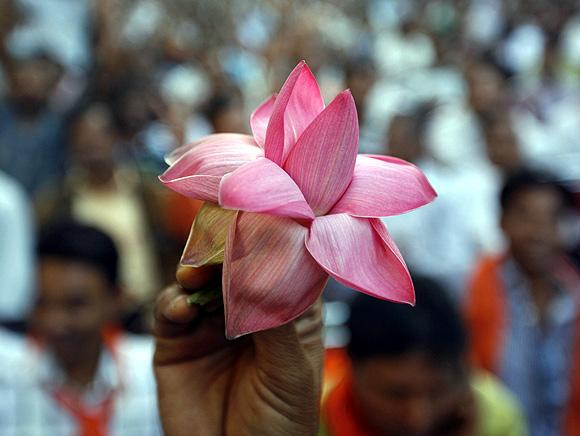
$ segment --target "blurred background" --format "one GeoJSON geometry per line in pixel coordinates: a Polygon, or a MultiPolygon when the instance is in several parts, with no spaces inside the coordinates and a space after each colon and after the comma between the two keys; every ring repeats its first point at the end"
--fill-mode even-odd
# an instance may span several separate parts
{"type": "MultiPolygon", "coordinates": [[[[214,132],[249,132],[249,114],[263,100],[278,89],[297,62],[304,58],[316,76],[328,103],[343,88],[350,88],[356,101],[360,125],[360,152],[393,155],[413,162],[425,172],[440,196],[434,204],[406,215],[385,220],[413,273],[436,281],[461,312],[468,303],[474,271],[482,257],[504,253],[518,262],[530,250],[545,263],[551,255],[564,259],[577,297],[580,257],[580,9],[577,1],[517,0],[338,0],[330,2],[298,0],[219,1],[197,0],[0,0],[0,321],[7,331],[25,333],[38,313],[37,246],[44,230],[72,220],[98,229],[111,237],[119,253],[118,283],[121,293],[112,311],[123,330],[147,335],[150,325],[150,310],[157,293],[174,279],[175,269],[199,203],[165,189],[156,178],[166,168],[162,157],[176,147],[214,132]],[[536,172],[566,191],[565,214],[542,215],[541,206],[522,207],[518,223],[533,230],[518,252],[510,226],[500,225],[509,206],[499,201],[503,183],[523,170],[536,172]],[[538,236],[543,226],[557,226],[557,243],[538,236]]],[[[344,347],[348,342],[347,320],[352,292],[332,281],[326,292],[327,347],[344,347]]],[[[561,408],[576,387],[564,380],[564,394],[546,409],[561,408]]],[[[578,319],[577,299],[573,299],[571,320],[578,319]]],[[[580,335],[569,341],[566,350],[580,342],[580,335]]],[[[517,382],[512,391],[526,395],[517,382]]]]}

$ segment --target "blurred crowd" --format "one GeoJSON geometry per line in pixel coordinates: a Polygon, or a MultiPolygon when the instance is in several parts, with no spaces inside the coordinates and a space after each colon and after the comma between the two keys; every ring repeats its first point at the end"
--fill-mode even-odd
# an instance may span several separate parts
{"type": "MultiPolygon", "coordinates": [[[[176,147],[214,132],[249,132],[249,113],[276,89],[298,61],[304,59],[312,69],[328,102],[342,89],[349,87],[357,103],[361,153],[388,154],[413,162],[423,170],[440,196],[433,204],[408,214],[384,219],[418,283],[446,299],[416,312],[373,311],[371,302],[353,302],[353,317],[361,307],[384,321],[351,321],[353,343],[341,354],[328,354],[334,380],[327,389],[342,388],[325,410],[329,435],[435,434],[435,420],[442,434],[477,434],[458,430],[471,414],[454,414],[476,378],[468,375],[477,368],[481,415],[499,411],[480,434],[580,435],[580,53],[580,6],[576,0],[338,0],[331,2],[300,0],[217,1],[165,0],[0,0],[0,307],[2,370],[0,389],[9,399],[0,409],[0,435],[68,434],[77,421],[88,433],[109,422],[110,407],[122,381],[124,417],[109,425],[113,434],[158,434],[151,373],[133,369],[150,361],[151,307],[159,290],[172,281],[192,221],[202,204],[165,189],[156,178],[165,168],[163,157],[176,147]],[[400,372],[407,364],[426,380],[439,380],[438,390],[463,379],[463,390],[437,416],[408,410],[435,397],[400,372]],[[406,342],[353,344],[357,337],[393,335],[393,330],[410,329],[406,342]],[[423,319],[451,319],[456,312],[466,316],[440,329],[443,340],[425,332],[423,319]],[[356,411],[359,403],[390,418],[382,421],[356,411]],[[38,372],[38,390],[50,393],[44,403],[25,374],[38,372]],[[34,370],[16,363],[32,349],[36,357],[34,370]],[[372,391],[373,382],[386,387],[373,398],[360,394],[363,385],[372,391]],[[8,331],[27,334],[24,343],[8,331]]],[[[350,340],[347,325],[351,291],[332,281],[327,288],[327,347],[342,350],[350,340]]]]}

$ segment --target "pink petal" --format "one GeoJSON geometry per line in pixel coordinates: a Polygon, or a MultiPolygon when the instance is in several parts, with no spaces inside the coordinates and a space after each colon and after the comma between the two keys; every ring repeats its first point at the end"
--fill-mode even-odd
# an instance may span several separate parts
{"type": "Polygon", "coordinates": [[[186,144],[179,147],[170,152],[164,156],[164,160],[167,165],[172,165],[182,156],[194,147],[199,145],[199,141],[194,141],[196,142],[186,144]]]}
{"type": "Polygon", "coordinates": [[[272,113],[276,99],[276,95],[274,94],[258,106],[251,115],[250,122],[252,132],[257,144],[263,148],[265,140],[268,123],[272,113]]]}
{"type": "Polygon", "coordinates": [[[226,337],[233,338],[246,334],[279,326],[294,319],[303,313],[319,296],[329,276],[318,265],[305,248],[304,241],[308,230],[291,219],[244,212],[239,212],[236,220],[231,227],[226,244],[223,274],[223,288],[226,324],[226,337]]]}
{"type": "Polygon", "coordinates": [[[345,193],[329,213],[333,214],[346,213],[351,215],[365,217],[379,217],[399,214],[410,211],[431,202],[437,195],[425,176],[416,166],[397,158],[374,155],[359,155],[357,158],[352,181],[345,193]]]}
{"type": "Polygon", "coordinates": [[[345,192],[352,178],[358,149],[358,122],[354,100],[349,91],[344,91],[335,98],[331,103],[310,125],[304,132],[290,153],[284,167],[287,173],[294,179],[317,216],[326,214],[345,192]]]}
{"type": "Polygon", "coordinates": [[[237,209],[249,212],[259,212],[279,216],[301,219],[314,219],[313,213],[297,185],[284,170],[267,158],[259,158],[240,167],[233,172],[223,177],[219,192],[219,204],[223,207],[229,209],[237,209]]]}
{"type": "Polygon", "coordinates": [[[306,244],[307,249],[321,266],[338,281],[351,288],[381,299],[414,304],[414,289],[408,270],[398,249],[380,220],[354,217],[344,214],[320,216],[313,221],[306,244]]]}
{"type": "Polygon", "coordinates": [[[301,134],[312,121],[324,108],[324,103],[316,80],[305,62],[301,61],[291,73],[283,85],[277,98],[267,127],[265,145],[265,155],[280,166],[301,134]]]}
{"type": "Polygon", "coordinates": [[[219,184],[224,175],[235,170],[242,165],[263,155],[263,151],[255,143],[251,136],[238,134],[217,134],[208,136],[194,144],[186,151],[160,176],[160,180],[168,187],[186,196],[206,201],[217,203],[219,184]]]}
{"type": "Polygon", "coordinates": [[[208,137],[204,137],[190,143],[185,144],[178,147],[164,156],[164,160],[166,164],[170,166],[174,164],[179,158],[192,149],[205,142],[208,137]]]}

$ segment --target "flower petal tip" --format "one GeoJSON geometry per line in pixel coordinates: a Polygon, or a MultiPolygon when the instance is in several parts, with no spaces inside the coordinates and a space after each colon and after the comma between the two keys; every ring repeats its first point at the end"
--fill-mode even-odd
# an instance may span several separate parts
{"type": "Polygon", "coordinates": [[[237,333],[231,332],[226,329],[225,335],[227,340],[228,340],[232,341],[240,338],[245,335],[249,334],[249,332],[243,333],[237,333]]]}
{"type": "Polygon", "coordinates": [[[157,177],[162,184],[166,185],[170,184],[173,180],[173,178],[169,177],[166,173],[167,171],[157,177]]]}
{"type": "Polygon", "coordinates": [[[353,110],[355,114],[357,113],[355,101],[350,89],[346,89],[338,94],[335,98],[331,104],[335,102],[344,106],[345,110],[353,110]]]}
{"type": "Polygon", "coordinates": [[[412,281],[407,268],[393,240],[380,220],[352,217],[346,214],[321,216],[315,219],[310,229],[309,235],[306,241],[306,246],[309,252],[324,270],[339,282],[353,289],[380,299],[405,303],[414,302],[414,294],[412,281]],[[351,253],[355,255],[345,256],[341,253],[351,253]]]}

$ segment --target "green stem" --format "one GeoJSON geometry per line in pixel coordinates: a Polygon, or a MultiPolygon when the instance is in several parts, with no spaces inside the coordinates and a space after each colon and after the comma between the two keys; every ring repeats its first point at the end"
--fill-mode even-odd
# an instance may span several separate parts
{"type": "Polygon", "coordinates": [[[222,296],[220,288],[212,287],[197,291],[188,296],[187,301],[188,305],[194,305],[204,306],[209,303],[219,300],[222,296]]]}

